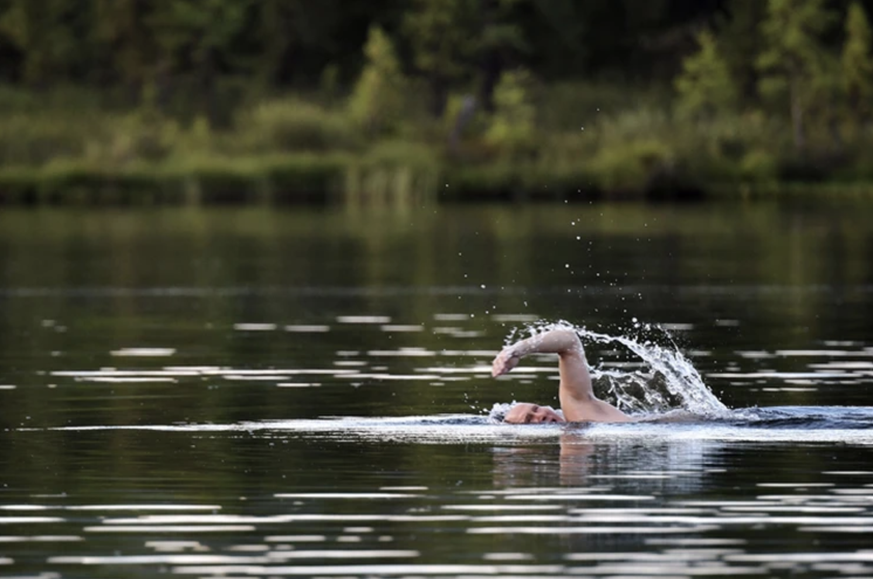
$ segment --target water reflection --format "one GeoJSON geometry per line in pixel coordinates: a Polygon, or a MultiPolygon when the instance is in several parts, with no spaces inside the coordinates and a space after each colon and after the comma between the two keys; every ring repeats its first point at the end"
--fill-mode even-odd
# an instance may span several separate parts
{"type": "MultiPolygon", "coordinates": [[[[873,525],[873,473],[868,469],[870,449],[809,445],[773,443],[763,438],[745,448],[729,442],[675,438],[653,443],[632,430],[623,438],[621,427],[527,427],[546,436],[512,436],[525,427],[486,424],[467,417],[466,428],[502,429],[503,441],[479,442],[446,436],[458,420],[442,419],[443,436],[427,445],[430,467],[415,466],[407,453],[420,447],[413,435],[428,419],[373,423],[362,419],[330,420],[334,433],[326,438],[309,424],[261,424],[262,429],[239,438],[238,430],[188,427],[162,432],[104,428],[104,433],[120,432],[132,437],[126,447],[149,472],[121,489],[129,498],[143,481],[181,483],[189,475],[160,468],[161,436],[170,436],[187,461],[198,455],[186,445],[230,444],[231,452],[212,456],[207,465],[225,461],[240,478],[205,477],[190,493],[202,500],[170,503],[82,502],[82,491],[3,503],[0,544],[25,546],[38,567],[65,576],[81,576],[79,569],[95,569],[94,574],[125,574],[127,568],[203,576],[257,576],[314,575],[364,577],[374,574],[395,577],[511,574],[521,576],[754,574],[764,576],[816,572],[826,567],[849,574],[873,571],[864,555],[865,534],[873,525]],[[286,460],[322,440],[342,444],[341,454],[312,454],[301,472],[301,461],[286,460]],[[810,549],[824,537],[829,541],[820,559],[786,558],[780,553],[797,548],[810,549]],[[348,435],[353,424],[370,432],[366,437],[348,435]]],[[[100,432],[65,430],[67,437],[88,437],[100,432]]],[[[6,496],[26,497],[26,489],[6,496]]]]}
{"type": "Polygon", "coordinates": [[[609,443],[598,437],[590,438],[590,429],[571,427],[559,434],[557,447],[501,446],[494,448],[494,482],[496,487],[572,487],[588,490],[579,496],[562,494],[545,496],[539,499],[531,495],[530,500],[569,499],[587,501],[646,501],[654,499],[654,495],[695,492],[703,483],[702,478],[708,473],[701,466],[712,459],[707,455],[719,453],[720,445],[714,441],[688,440],[673,444],[644,444],[633,438],[622,440],[619,432],[609,443]],[[635,464],[645,468],[616,474],[610,464],[635,464]],[[622,496],[611,493],[613,488],[621,488],[622,496]],[[559,467],[556,472],[553,466],[556,459],[559,467]]]}

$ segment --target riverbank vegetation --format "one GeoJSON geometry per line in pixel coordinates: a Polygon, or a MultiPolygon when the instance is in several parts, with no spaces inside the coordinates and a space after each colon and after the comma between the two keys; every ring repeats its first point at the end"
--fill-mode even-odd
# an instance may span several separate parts
{"type": "Polygon", "coordinates": [[[715,192],[778,191],[814,183],[858,189],[873,180],[873,99],[873,57],[868,2],[830,0],[731,0],[684,3],[650,2],[644,11],[632,0],[607,4],[513,0],[384,1],[351,7],[338,1],[175,0],[159,3],[118,0],[49,1],[0,0],[0,199],[57,201],[65,198],[207,200],[246,198],[279,200],[331,196],[413,199],[417,196],[488,197],[695,196],[715,192]]]}

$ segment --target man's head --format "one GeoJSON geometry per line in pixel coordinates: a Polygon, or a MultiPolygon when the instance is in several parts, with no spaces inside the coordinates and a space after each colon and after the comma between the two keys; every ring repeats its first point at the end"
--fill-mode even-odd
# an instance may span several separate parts
{"type": "Polygon", "coordinates": [[[508,410],[504,418],[504,422],[508,423],[519,424],[554,423],[565,422],[564,418],[557,412],[551,408],[530,403],[517,403],[508,410]]]}

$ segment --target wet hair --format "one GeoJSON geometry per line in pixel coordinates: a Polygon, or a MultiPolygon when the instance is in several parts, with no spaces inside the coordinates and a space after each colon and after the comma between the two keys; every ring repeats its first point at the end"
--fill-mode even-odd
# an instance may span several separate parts
{"type": "MultiPolygon", "coordinates": [[[[534,404],[514,401],[511,403],[495,403],[488,415],[488,417],[492,422],[502,423],[506,422],[506,416],[513,408],[520,404],[534,404]]],[[[559,409],[556,409],[549,405],[533,405],[550,410],[554,412],[563,419],[565,419],[563,412],[559,409]]]]}
{"type": "Polygon", "coordinates": [[[511,403],[495,403],[490,411],[488,416],[490,420],[499,423],[505,422],[506,414],[518,403],[514,401],[511,403]]]}

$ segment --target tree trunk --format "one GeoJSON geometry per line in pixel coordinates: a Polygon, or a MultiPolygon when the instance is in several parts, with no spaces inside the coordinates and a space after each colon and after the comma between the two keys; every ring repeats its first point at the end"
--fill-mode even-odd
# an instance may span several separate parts
{"type": "Polygon", "coordinates": [[[211,127],[221,126],[223,121],[221,113],[219,109],[219,95],[217,95],[216,70],[215,56],[212,48],[207,48],[199,68],[199,81],[200,101],[199,105],[205,113],[211,127]]]}
{"type": "Polygon", "coordinates": [[[805,137],[802,100],[797,80],[793,79],[791,82],[790,94],[791,108],[791,116],[794,142],[796,149],[800,152],[805,151],[805,137]]]}
{"type": "Polygon", "coordinates": [[[431,97],[430,110],[433,117],[437,119],[442,118],[445,110],[447,98],[447,84],[443,78],[438,74],[433,74],[430,78],[430,87],[431,97]]]}
{"type": "MultiPolygon", "coordinates": [[[[489,112],[494,112],[493,93],[501,73],[503,63],[498,46],[490,46],[484,51],[480,66],[482,82],[480,90],[480,100],[484,109],[489,112]]],[[[482,20],[482,32],[486,32],[494,23],[494,13],[496,8],[494,0],[481,0],[482,20]]]]}

